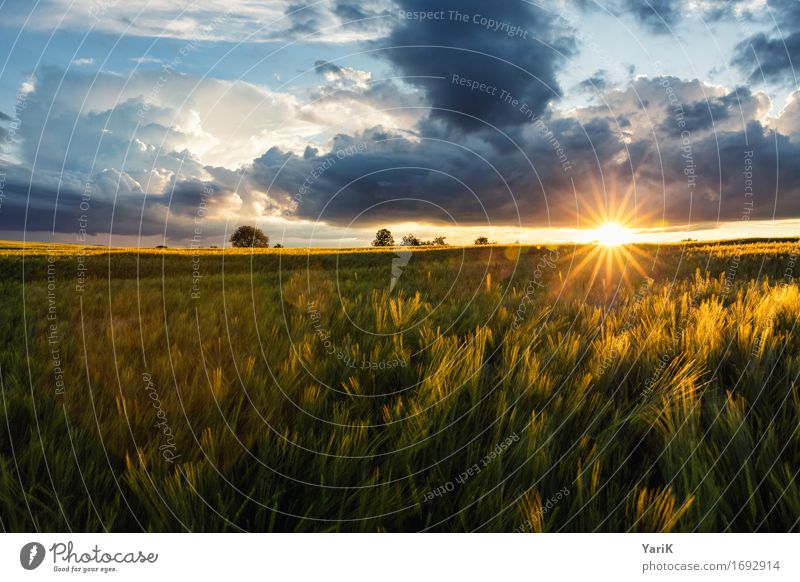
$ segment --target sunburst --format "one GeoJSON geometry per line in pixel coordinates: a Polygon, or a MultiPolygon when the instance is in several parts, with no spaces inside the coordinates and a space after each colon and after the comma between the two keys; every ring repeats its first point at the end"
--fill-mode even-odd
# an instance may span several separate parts
{"type": "Polygon", "coordinates": [[[593,188],[583,202],[582,209],[584,213],[582,223],[592,226],[585,229],[579,241],[583,246],[577,250],[576,260],[569,276],[581,279],[580,274],[590,269],[590,281],[602,280],[604,288],[611,289],[614,285],[614,281],[631,281],[637,279],[649,279],[648,264],[653,258],[647,247],[636,244],[638,236],[636,225],[651,220],[652,216],[637,215],[634,187],[630,185],[622,188],[593,188]]]}

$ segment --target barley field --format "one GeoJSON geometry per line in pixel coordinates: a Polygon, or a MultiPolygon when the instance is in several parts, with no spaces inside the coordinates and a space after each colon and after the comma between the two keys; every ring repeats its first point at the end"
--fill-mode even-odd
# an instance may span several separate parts
{"type": "Polygon", "coordinates": [[[59,245],[0,244],[0,396],[0,523],[4,531],[227,531],[648,532],[799,531],[800,395],[800,302],[798,240],[605,247],[591,245],[451,247],[443,249],[233,250],[113,249],[59,245]]]}

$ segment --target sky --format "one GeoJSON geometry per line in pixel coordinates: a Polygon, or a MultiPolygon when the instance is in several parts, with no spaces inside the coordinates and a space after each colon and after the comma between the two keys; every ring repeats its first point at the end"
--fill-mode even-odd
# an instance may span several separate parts
{"type": "Polygon", "coordinates": [[[223,246],[237,225],[254,224],[285,246],[367,246],[379,227],[425,239],[446,234],[450,243],[468,243],[482,234],[497,242],[586,241],[603,222],[622,223],[641,241],[800,235],[800,94],[793,63],[800,63],[800,0],[574,0],[539,2],[524,0],[322,0],[318,2],[209,0],[0,0],[0,235],[1,239],[152,246],[223,246]]]}

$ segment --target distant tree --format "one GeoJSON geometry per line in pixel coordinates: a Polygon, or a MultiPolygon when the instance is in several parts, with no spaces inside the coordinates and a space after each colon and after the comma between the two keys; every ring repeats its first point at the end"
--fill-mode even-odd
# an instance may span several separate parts
{"type": "Polygon", "coordinates": [[[432,244],[436,246],[447,246],[448,243],[445,242],[446,237],[442,236],[438,236],[433,239],[432,244]]]}
{"type": "Polygon", "coordinates": [[[169,248],[165,245],[158,245],[154,248],[160,249],[164,249],[169,248]]]}
{"type": "Polygon", "coordinates": [[[477,245],[488,245],[489,241],[488,237],[484,236],[480,236],[475,239],[474,244],[477,245]]]}
{"type": "Polygon", "coordinates": [[[277,243],[272,247],[275,248],[284,248],[282,244],[281,243],[277,243]]]}
{"type": "Polygon", "coordinates": [[[385,228],[383,228],[377,231],[375,239],[372,243],[372,245],[377,247],[382,246],[394,246],[394,239],[390,231],[385,228]]]}
{"type": "Polygon", "coordinates": [[[403,236],[402,243],[403,246],[421,246],[421,241],[415,235],[411,234],[406,234],[408,235],[403,236]]]}
{"type": "Polygon", "coordinates": [[[269,237],[263,233],[261,229],[251,226],[244,225],[237,228],[231,236],[230,241],[234,247],[241,248],[267,248],[269,244],[269,237]]]}

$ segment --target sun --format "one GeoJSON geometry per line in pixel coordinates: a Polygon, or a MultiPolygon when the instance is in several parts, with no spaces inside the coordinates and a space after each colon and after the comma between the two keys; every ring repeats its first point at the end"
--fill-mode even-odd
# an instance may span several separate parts
{"type": "Polygon", "coordinates": [[[634,237],[634,231],[615,223],[605,223],[589,231],[587,238],[589,240],[605,246],[610,247],[627,244],[633,241],[634,237]]]}

